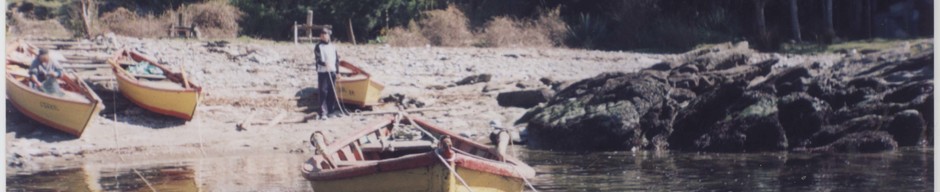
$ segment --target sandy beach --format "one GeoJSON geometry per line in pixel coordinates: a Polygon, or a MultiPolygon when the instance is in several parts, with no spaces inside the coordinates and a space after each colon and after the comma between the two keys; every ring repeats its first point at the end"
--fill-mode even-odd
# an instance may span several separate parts
{"type": "MultiPolygon", "coordinates": [[[[104,58],[120,48],[137,48],[155,56],[176,69],[182,64],[193,81],[204,87],[203,98],[192,121],[185,121],[147,111],[131,103],[113,88],[116,82],[107,79],[112,75],[109,68],[76,71],[89,81],[106,106],[80,138],[44,126],[21,114],[8,104],[6,142],[8,171],[29,171],[94,162],[101,163],[163,161],[190,157],[282,153],[310,153],[308,138],[313,131],[324,131],[329,137],[338,138],[372,122],[391,115],[354,115],[326,120],[301,121],[302,117],[314,111],[316,78],[312,65],[312,45],[252,40],[234,40],[218,47],[220,41],[205,40],[145,39],[117,37],[113,43],[100,43],[104,50],[64,49],[58,51],[67,56],[76,55],[104,58]],[[253,116],[248,129],[240,130],[235,126],[249,117],[253,116]],[[280,114],[285,122],[268,126],[269,121],[280,114]]],[[[495,96],[500,92],[547,87],[540,79],[555,82],[574,81],[613,71],[631,72],[676,56],[554,48],[487,48],[391,47],[380,45],[361,45],[339,44],[340,57],[361,67],[387,86],[382,97],[398,94],[422,104],[419,108],[434,109],[414,114],[457,132],[474,136],[485,143],[489,120],[497,120],[508,126],[527,110],[522,108],[498,106],[495,96]],[[454,85],[462,78],[480,74],[492,75],[491,81],[465,85],[454,85]]],[[[348,108],[353,112],[396,111],[394,104],[386,104],[367,109],[348,108]]],[[[408,109],[420,109],[414,105],[408,105],[408,109]]]]}

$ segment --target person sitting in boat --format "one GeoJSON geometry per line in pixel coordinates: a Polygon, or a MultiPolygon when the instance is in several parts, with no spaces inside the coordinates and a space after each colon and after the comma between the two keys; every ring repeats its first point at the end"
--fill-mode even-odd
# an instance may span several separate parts
{"type": "Polygon", "coordinates": [[[336,74],[338,69],[339,59],[335,46],[331,42],[331,29],[324,27],[320,34],[320,41],[316,44],[314,49],[318,82],[318,95],[320,107],[319,115],[322,120],[330,117],[337,117],[340,115],[339,104],[335,87],[336,74]]]}
{"type": "Polygon", "coordinates": [[[57,60],[51,59],[50,52],[45,49],[40,49],[38,54],[32,63],[28,70],[29,78],[31,82],[30,86],[42,92],[59,96],[63,95],[57,83],[57,79],[63,75],[63,72],[57,60]]]}

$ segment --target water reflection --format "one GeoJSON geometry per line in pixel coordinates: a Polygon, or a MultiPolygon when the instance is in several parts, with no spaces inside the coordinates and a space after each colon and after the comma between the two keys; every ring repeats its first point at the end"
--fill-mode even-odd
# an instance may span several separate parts
{"type": "Polygon", "coordinates": [[[809,154],[775,153],[737,154],[667,152],[662,153],[648,152],[614,152],[586,153],[531,151],[524,150],[520,152],[521,158],[537,169],[537,176],[533,181],[539,190],[544,191],[741,191],[829,191],[833,190],[892,191],[924,191],[933,189],[933,158],[931,149],[907,149],[900,152],[872,154],[809,154]]]}
{"type": "Polygon", "coordinates": [[[267,154],[263,155],[197,158],[168,163],[151,163],[144,165],[97,165],[89,164],[76,168],[66,168],[35,172],[7,173],[7,185],[8,191],[307,191],[311,189],[308,183],[300,176],[299,163],[303,161],[303,155],[289,154],[267,154]]]}
{"type": "MultiPolygon", "coordinates": [[[[670,152],[610,152],[582,153],[541,151],[515,148],[514,152],[537,170],[537,176],[531,180],[540,191],[833,191],[928,191],[933,189],[933,151],[929,149],[908,149],[891,153],[867,154],[810,154],[776,153],[734,154],[670,152]]],[[[9,191],[150,191],[151,187],[159,191],[310,191],[309,183],[300,176],[299,166],[306,158],[306,154],[255,154],[248,156],[226,156],[189,159],[175,162],[160,162],[141,165],[103,165],[89,164],[79,167],[24,173],[11,173],[8,168],[7,183],[9,191]]]]}

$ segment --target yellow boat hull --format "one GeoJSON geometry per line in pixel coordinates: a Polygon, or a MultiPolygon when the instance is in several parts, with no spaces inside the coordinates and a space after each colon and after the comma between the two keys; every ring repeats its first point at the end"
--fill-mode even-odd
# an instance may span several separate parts
{"type": "Polygon", "coordinates": [[[187,120],[191,120],[195,113],[196,107],[198,104],[200,94],[198,90],[186,89],[175,90],[167,89],[163,89],[151,87],[141,84],[123,75],[116,75],[120,92],[130,101],[143,108],[157,113],[171,116],[187,120]]]}
{"type": "Polygon", "coordinates": [[[382,90],[384,89],[384,85],[375,81],[370,77],[361,79],[349,80],[339,79],[337,82],[338,96],[342,103],[357,105],[362,107],[375,105],[378,104],[380,99],[382,90]]]}
{"type": "MultiPolygon", "coordinates": [[[[337,180],[321,181],[310,181],[314,191],[422,191],[459,192],[468,191],[466,187],[451,174],[449,174],[449,169],[441,164],[436,164],[432,166],[415,168],[390,172],[381,172],[374,174],[356,177],[337,180]]],[[[522,191],[524,186],[523,180],[516,178],[506,177],[458,167],[457,172],[467,183],[472,191],[477,192],[483,192],[522,191]]]]}
{"type": "Polygon", "coordinates": [[[73,135],[80,136],[91,122],[93,118],[104,107],[100,104],[100,100],[80,101],[67,100],[44,94],[16,81],[12,76],[6,74],[6,80],[7,96],[10,101],[17,110],[29,117],[41,123],[51,127],[73,135]]]}

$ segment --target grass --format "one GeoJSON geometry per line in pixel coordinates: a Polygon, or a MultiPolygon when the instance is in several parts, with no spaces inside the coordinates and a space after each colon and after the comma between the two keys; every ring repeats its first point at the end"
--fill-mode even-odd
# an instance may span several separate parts
{"type": "Polygon", "coordinates": [[[877,38],[879,39],[863,40],[841,42],[827,45],[821,44],[783,44],[779,52],[785,53],[800,54],[814,54],[829,53],[844,52],[849,50],[866,51],[878,51],[898,47],[903,45],[907,42],[916,42],[930,39],[907,39],[903,40],[883,39],[877,38]]]}

